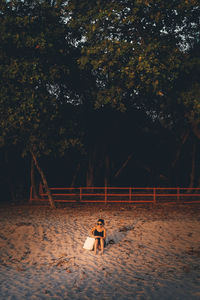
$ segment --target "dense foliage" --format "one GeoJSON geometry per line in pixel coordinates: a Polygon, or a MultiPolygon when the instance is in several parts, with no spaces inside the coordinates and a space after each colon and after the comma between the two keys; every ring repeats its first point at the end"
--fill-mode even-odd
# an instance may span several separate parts
{"type": "MultiPolygon", "coordinates": [[[[9,1],[1,0],[0,5],[0,138],[2,153],[6,152],[9,157],[15,148],[17,154],[29,151],[37,156],[52,182],[77,185],[192,185],[198,185],[200,171],[194,167],[199,161],[198,155],[200,132],[200,88],[199,79],[200,71],[199,38],[200,6],[197,0],[162,1],[158,0],[113,0],[109,1],[47,0],[13,0],[9,1]],[[60,180],[58,175],[54,176],[54,165],[61,165],[60,180]],[[49,155],[48,159],[43,155],[49,155]]],[[[2,165],[5,169],[4,157],[2,155],[2,165]]]]}
{"type": "Polygon", "coordinates": [[[0,18],[1,33],[0,42],[1,46],[0,83],[0,97],[1,119],[2,137],[6,136],[11,137],[14,143],[20,142],[24,144],[24,148],[29,148],[34,146],[39,151],[50,151],[53,146],[60,142],[59,136],[61,136],[66,144],[66,134],[65,129],[69,114],[63,119],[60,112],[62,103],[62,110],[66,110],[66,105],[72,93],[75,94],[72,85],[72,80],[76,66],[76,50],[66,42],[66,36],[68,31],[62,18],[62,3],[60,0],[57,5],[52,6],[46,1],[41,2],[39,1],[11,1],[7,3],[4,0],[5,7],[2,7],[0,18]]]}
{"type": "Polygon", "coordinates": [[[72,12],[71,15],[70,25],[73,29],[76,36],[82,40],[82,54],[79,60],[81,68],[91,67],[96,76],[99,89],[97,95],[97,101],[96,105],[99,106],[109,103],[122,109],[131,103],[152,108],[158,102],[162,102],[166,99],[181,71],[181,66],[184,64],[185,56],[184,50],[192,47],[197,38],[197,31],[199,24],[199,8],[198,1],[158,1],[152,0],[148,1],[144,0],[126,1],[73,1],[69,1],[69,6],[72,12]]]}

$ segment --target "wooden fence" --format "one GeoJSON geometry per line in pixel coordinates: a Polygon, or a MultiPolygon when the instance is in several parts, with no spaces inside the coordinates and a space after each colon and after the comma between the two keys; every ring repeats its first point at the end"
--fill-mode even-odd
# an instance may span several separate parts
{"type": "MultiPolygon", "coordinates": [[[[87,187],[71,188],[58,187],[54,188],[50,188],[53,198],[57,202],[65,202],[88,203],[88,202],[95,203],[154,203],[152,204],[161,203],[200,203],[200,188],[185,188],[175,187],[171,188],[159,187],[147,187],[143,188],[135,187],[87,187]]],[[[40,185],[39,192],[39,199],[33,198],[33,190],[31,186],[30,193],[30,202],[37,201],[48,201],[47,193],[43,189],[42,185],[40,185]]]]}

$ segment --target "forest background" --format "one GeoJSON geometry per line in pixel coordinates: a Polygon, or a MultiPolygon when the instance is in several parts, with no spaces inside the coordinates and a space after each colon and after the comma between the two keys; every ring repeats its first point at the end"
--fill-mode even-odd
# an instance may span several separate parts
{"type": "Polygon", "coordinates": [[[56,0],[36,0],[12,1],[0,0],[0,178],[1,200],[16,200],[28,197],[31,184],[37,194],[38,183],[42,181],[46,189],[50,186],[66,187],[93,186],[163,186],[200,187],[200,41],[199,37],[200,19],[200,6],[198,0],[173,0],[169,1],[155,0],[56,0]]]}

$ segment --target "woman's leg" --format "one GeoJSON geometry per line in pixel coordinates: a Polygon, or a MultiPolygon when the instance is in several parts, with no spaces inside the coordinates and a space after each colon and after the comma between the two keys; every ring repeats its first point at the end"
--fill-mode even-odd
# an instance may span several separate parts
{"type": "Polygon", "coordinates": [[[95,256],[96,255],[98,244],[98,239],[96,237],[94,247],[95,256]]]}
{"type": "Polygon", "coordinates": [[[104,239],[102,237],[100,240],[101,250],[102,255],[104,251],[104,239]]]}

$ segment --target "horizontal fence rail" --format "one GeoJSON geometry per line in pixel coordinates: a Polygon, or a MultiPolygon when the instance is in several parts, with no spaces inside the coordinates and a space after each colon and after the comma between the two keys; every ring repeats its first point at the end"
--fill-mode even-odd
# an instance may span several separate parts
{"type": "MultiPolygon", "coordinates": [[[[64,188],[60,188],[56,187],[54,188],[50,188],[52,196],[55,202],[60,202],[95,203],[150,203],[154,204],[159,203],[200,203],[200,188],[185,188],[175,187],[171,188],[159,187],[147,187],[143,188],[135,187],[94,187],[64,188]]],[[[34,197],[33,196],[33,190],[31,186],[30,193],[30,202],[37,201],[47,201],[48,197],[41,184],[40,183],[39,192],[39,199],[34,197]]]]}

